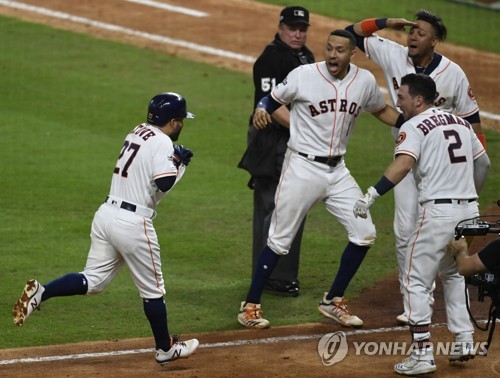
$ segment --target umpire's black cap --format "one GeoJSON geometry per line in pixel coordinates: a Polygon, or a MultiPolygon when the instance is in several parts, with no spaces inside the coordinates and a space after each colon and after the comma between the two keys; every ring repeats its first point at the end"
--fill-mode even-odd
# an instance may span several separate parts
{"type": "Polygon", "coordinates": [[[280,16],[279,23],[284,23],[288,25],[300,24],[304,24],[309,25],[309,11],[303,7],[297,6],[290,6],[285,8],[281,11],[280,16]]]}

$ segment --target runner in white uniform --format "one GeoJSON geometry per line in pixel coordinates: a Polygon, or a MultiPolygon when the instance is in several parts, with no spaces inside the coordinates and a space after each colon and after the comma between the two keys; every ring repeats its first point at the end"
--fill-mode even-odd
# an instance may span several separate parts
{"type": "MultiPolygon", "coordinates": [[[[447,58],[435,52],[434,48],[438,42],[444,40],[446,36],[446,28],[439,17],[425,10],[421,10],[415,14],[416,22],[411,22],[404,19],[368,19],[345,28],[355,34],[358,46],[368,57],[382,68],[392,103],[396,107],[398,88],[399,90],[401,77],[409,73],[423,72],[435,80],[438,94],[434,102],[434,106],[448,112],[452,112],[468,121],[484,145],[486,145],[480,122],[479,109],[465,73],[458,65],[447,58]],[[406,25],[411,27],[407,37],[407,46],[403,46],[390,40],[371,34],[375,31],[387,27],[398,29],[403,29],[406,25]]],[[[394,228],[401,294],[403,291],[402,276],[408,239],[412,233],[419,207],[415,182],[412,175],[408,175],[394,190],[395,205],[394,228]]],[[[407,323],[407,317],[404,313],[397,317],[398,322],[407,323]]],[[[393,137],[397,137],[397,129],[393,129],[393,137]]],[[[433,302],[432,293],[429,300],[433,302]]]]}
{"type": "Polygon", "coordinates": [[[167,92],[153,96],[148,107],[147,122],[139,125],[129,132],[124,141],[114,170],[109,194],[94,216],[91,231],[91,244],[84,271],[77,273],[69,273],[44,285],[33,279],[28,281],[20,298],[14,306],[13,319],[16,325],[22,326],[29,315],[45,301],[53,297],[98,294],[106,288],[121,269],[126,264],[143,301],[144,312],[150,324],[156,343],[156,361],[161,364],[180,358],[188,357],[196,351],[199,343],[196,339],[181,341],[175,336],[170,337],[167,321],[167,312],[164,300],[165,289],[161,266],[160,248],[152,220],[156,207],[165,194],[179,181],[193,154],[182,146],[174,145],[183,127],[183,118],[194,118],[193,114],[186,112],[186,100],[177,93],[167,92]]]}
{"type": "Polygon", "coordinates": [[[410,74],[402,78],[397,104],[403,112],[406,121],[400,129],[395,150],[395,159],[375,186],[368,189],[367,194],[356,203],[354,210],[355,216],[366,217],[367,211],[377,198],[397,185],[412,169],[418,188],[418,198],[421,208],[409,242],[403,278],[404,286],[404,306],[409,318],[410,330],[416,348],[409,358],[394,367],[399,374],[410,375],[429,373],[436,370],[429,330],[432,313],[428,295],[437,274],[443,283],[449,331],[454,334],[456,343],[449,356],[450,361],[464,361],[474,357],[473,343],[473,328],[467,312],[464,292],[465,284],[463,276],[458,274],[455,261],[446,251],[447,245],[454,240],[454,227],[462,220],[477,217],[479,213],[476,199],[486,180],[489,167],[489,160],[482,145],[468,122],[454,115],[436,109],[433,104],[436,91],[435,83],[429,76],[422,74],[410,74]]]}
{"type": "Polygon", "coordinates": [[[275,209],[272,216],[267,245],[261,254],[247,299],[241,305],[238,320],[242,325],[251,328],[267,328],[270,322],[260,316],[260,298],[265,281],[274,268],[280,256],[287,254],[296,233],[304,217],[315,203],[322,201],[329,212],[334,215],[347,231],[349,242],[343,253],[338,273],[329,292],[325,294],[319,308],[320,312],[345,326],[362,326],[362,320],[348,312],[343,300],[344,292],[376,237],[375,228],[369,216],[367,220],[355,219],[351,207],[362,192],[344,163],[343,155],[346,151],[347,143],[354,130],[355,122],[361,111],[370,112],[388,125],[394,125],[399,115],[394,108],[387,106],[372,73],[349,63],[355,49],[355,40],[351,33],[344,30],[336,30],[329,36],[325,52],[326,61],[302,66],[295,69],[267,96],[258,104],[254,117],[254,124],[258,127],[264,127],[271,121],[270,114],[282,105],[291,104],[290,121],[290,137],[280,180],[275,198],[275,209]]]}

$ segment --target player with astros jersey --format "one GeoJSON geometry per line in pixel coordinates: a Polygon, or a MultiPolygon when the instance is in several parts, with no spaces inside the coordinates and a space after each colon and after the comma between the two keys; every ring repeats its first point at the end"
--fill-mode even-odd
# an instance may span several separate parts
{"type": "Polygon", "coordinates": [[[13,322],[21,327],[33,311],[50,298],[79,295],[95,295],[104,291],[125,265],[129,268],[130,274],[142,299],[144,313],[149,322],[155,341],[155,360],[162,365],[179,358],[185,358],[195,353],[199,344],[197,339],[182,341],[176,336],[170,336],[167,319],[167,310],[164,299],[165,291],[159,242],[153,223],[157,205],[182,177],[193,155],[192,151],[175,144],[183,128],[185,118],[194,118],[194,114],[187,112],[186,101],[183,96],[173,92],[166,92],[155,95],[149,102],[146,121],[133,128],[125,137],[112,172],[110,192],[94,215],[91,228],[91,243],[84,271],[68,273],[45,284],[32,279],[27,282],[19,299],[13,307],[13,322]]]}
{"type": "Polygon", "coordinates": [[[430,373],[436,370],[430,333],[432,310],[428,294],[438,274],[443,284],[448,328],[455,338],[455,342],[448,355],[449,361],[465,361],[474,357],[473,338],[474,329],[469,317],[466,304],[464,277],[458,274],[457,266],[451,255],[446,253],[447,245],[453,241],[455,226],[465,219],[473,219],[479,215],[477,198],[483,187],[488,175],[490,162],[483,146],[475,134],[469,122],[455,115],[434,108],[436,89],[434,81],[427,75],[414,73],[403,76],[398,94],[397,106],[402,110],[405,121],[400,130],[394,153],[395,157],[377,184],[369,188],[364,196],[357,201],[353,210],[355,215],[364,218],[376,199],[398,185],[405,176],[412,173],[418,186],[418,199],[421,209],[415,222],[407,250],[403,275],[403,288],[405,312],[408,316],[414,349],[408,358],[393,367],[396,372],[403,375],[414,375],[430,373]]]}
{"type": "Polygon", "coordinates": [[[269,322],[261,316],[260,298],[264,285],[282,255],[286,255],[303,218],[316,203],[323,202],[326,208],[346,229],[349,241],[343,252],[337,274],[329,291],[325,293],[318,309],[321,313],[346,327],[359,327],[364,324],[360,318],[350,313],[345,304],[344,293],[376,237],[376,231],[371,219],[355,219],[352,208],[361,191],[348,169],[344,160],[348,141],[354,131],[356,121],[361,112],[369,112],[386,124],[394,126],[399,116],[398,111],[386,104],[383,96],[377,85],[373,74],[350,63],[356,47],[353,35],[345,30],[334,30],[329,36],[326,44],[324,61],[300,66],[289,73],[286,79],[275,87],[270,94],[259,102],[253,120],[257,128],[266,127],[271,121],[270,114],[283,105],[291,104],[290,119],[290,137],[275,198],[275,205],[266,246],[261,253],[246,301],[241,303],[238,319],[239,323],[249,328],[268,328],[269,322]]]}
{"type": "MultiPolygon", "coordinates": [[[[437,43],[444,40],[448,31],[439,16],[425,10],[419,10],[415,16],[415,22],[408,21],[402,18],[390,18],[368,19],[347,27],[356,37],[358,46],[366,55],[370,59],[382,68],[392,104],[396,106],[398,90],[403,76],[410,73],[423,73],[430,76],[435,82],[437,89],[437,95],[434,101],[434,106],[444,111],[456,114],[469,122],[485,147],[486,144],[480,121],[479,108],[465,73],[457,64],[435,51],[437,43]],[[402,30],[406,27],[410,27],[407,37],[407,45],[404,46],[372,33],[384,28],[402,30]]],[[[402,276],[404,267],[405,253],[409,237],[412,233],[419,208],[415,183],[412,175],[408,175],[394,190],[395,205],[394,228],[401,293],[403,288],[402,276]]],[[[397,317],[398,322],[407,323],[407,315],[402,314],[397,317]]],[[[395,139],[398,133],[396,128],[392,133],[395,139]]],[[[430,299],[432,304],[433,298],[431,294],[430,299]]]]}

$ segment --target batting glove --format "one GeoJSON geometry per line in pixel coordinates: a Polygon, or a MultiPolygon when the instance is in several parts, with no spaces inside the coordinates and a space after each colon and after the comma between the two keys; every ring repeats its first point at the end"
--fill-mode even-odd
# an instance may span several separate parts
{"type": "Polygon", "coordinates": [[[194,155],[192,151],[191,150],[186,148],[182,145],[179,146],[174,144],[174,150],[173,161],[177,168],[179,167],[181,163],[187,166],[191,160],[191,159],[194,155]]]}
{"type": "Polygon", "coordinates": [[[364,219],[367,219],[368,210],[374,203],[376,199],[380,196],[374,187],[369,187],[366,194],[355,203],[354,207],[353,212],[356,218],[359,216],[364,219]]]}

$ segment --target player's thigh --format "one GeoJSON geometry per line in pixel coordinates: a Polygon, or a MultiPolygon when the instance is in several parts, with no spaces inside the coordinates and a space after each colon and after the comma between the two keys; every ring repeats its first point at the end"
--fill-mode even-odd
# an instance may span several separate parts
{"type": "Polygon", "coordinates": [[[157,298],[163,296],[165,292],[161,263],[160,248],[158,241],[157,235],[151,220],[131,213],[133,216],[126,214],[115,220],[114,243],[125,261],[128,267],[134,282],[142,298],[157,298]]]}
{"type": "Polygon", "coordinates": [[[124,264],[124,260],[115,248],[110,241],[108,230],[108,224],[112,219],[112,211],[108,212],[104,209],[97,212],[92,224],[91,235],[91,245],[89,250],[85,267],[82,273],[86,276],[88,283],[88,295],[98,293],[105,289],[113,279],[124,264]]]}
{"type": "Polygon", "coordinates": [[[304,159],[297,154],[288,151],[286,155],[281,176],[276,192],[275,199],[275,208],[272,215],[269,233],[268,243],[273,250],[277,253],[283,254],[287,253],[296,234],[303,220],[307,213],[314,204],[324,197],[327,183],[324,170],[312,163],[304,159]]]}
{"type": "Polygon", "coordinates": [[[354,179],[345,168],[342,179],[330,186],[328,190],[328,195],[325,200],[325,206],[328,211],[335,216],[338,221],[343,225],[347,232],[349,240],[355,244],[360,245],[370,245],[374,243],[376,236],[376,230],[369,212],[366,219],[354,216],[353,210],[356,201],[363,196],[361,189],[354,179]]]}

